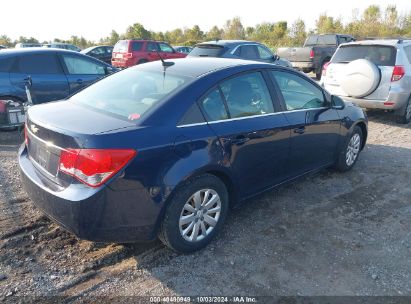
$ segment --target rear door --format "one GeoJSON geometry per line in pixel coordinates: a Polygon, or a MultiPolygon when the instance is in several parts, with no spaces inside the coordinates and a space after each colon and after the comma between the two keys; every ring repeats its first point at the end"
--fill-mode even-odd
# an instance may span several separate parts
{"type": "Polygon", "coordinates": [[[59,55],[61,58],[61,62],[63,63],[69,84],[70,94],[72,94],[84,87],[90,84],[100,78],[106,75],[106,66],[100,62],[87,57],[75,54],[67,53],[62,53],[59,55]]]}
{"type": "Polygon", "coordinates": [[[283,105],[285,110],[284,114],[291,127],[291,148],[288,167],[288,174],[291,176],[296,176],[325,165],[333,163],[336,159],[337,148],[340,138],[340,118],[337,111],[330,107],[322,89],[305,77],[294,72],[273,70],[271,74],[276,83],[278,90],[282,93],[283,105]]]}
{"type": "Polygon", "coordinates": [[[180,54],[176,54],[174,50],[171,46],[166,43],[161,42],[157,44],[159,45],[160,53],[163,59],[166,59],[182,57],[180,54]]]}
{"type": "Polygon", "coordinates": [[[200,101],[200,105],[203,110],[211,128],[218,136],[235,174],[242,192],[240,196],[248,196],[284,180],[285,167],[289,150],[289,138],[290,134],[287,121],[284,115],[276,112],[273,106],[272,97],[268,89],[265,78],[261,72],[252,72],[237,76],[223,82],[212,90],[200,101]]]}
{"type": "Polygon", "coordinates": [[[69,88],[68,81],[55,52],[44,52],[40,53],[26,53],[19,56],[16,59],[9,75],[11,84],[18,88],[25,97],[25,85],[31,80],[32,85],[31,85],[30,90],[33,103],[41,103],[66,98],[69,94],[69,88]]]}
{"type": "Polygon", "coordinates": [[[148,60],[151,61],[155,61],[160,59],[158,53],[159,55],[160,50],[157,43],[155,42],[147,42],[146,53],[147,51],[148,60]]]}

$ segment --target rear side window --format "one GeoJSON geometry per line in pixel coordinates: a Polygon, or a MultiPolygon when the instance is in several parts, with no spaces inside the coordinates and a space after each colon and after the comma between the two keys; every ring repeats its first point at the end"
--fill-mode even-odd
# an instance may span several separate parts
{"type": "Polygon", "coordinates": [[[127,52],[128,50],[128,41],[124,40],[121,40],[117,42],[114,47],[113,52],[127,52]]]}
{"type": "Polygon", "coordinates": [[[16,67],[16,72],[22,73],[33,74],[59,74],[63,72],[60,66],[54,53],[48,53],[46,54],[28,54],[17,58],[16,67]]]}
{"type": "Polygon", "coordinates": [[[10,58],[0,58],[0,72],[10,72],[12,66],[14,62],[14,58],[12,57],[8,57],[10,58]]]}
{"type": "Polygon", "coordinates": [[[191,77],[179,76],[168,73],[159,72],[144,71],[137,69],[129,69],[124,71],[114,74],[97,82],[71,97],[71,101],[103,113],[107,113],[126,120],[137,120],[147,111],[191,81],[191,77]]]}
{"type": "Polygon", "coordinates": [[[132,51],[140,51],[142,49],[143,43],[144,42],[134,42],[136,41],[132,42],[132,51]]]}
{"type": "Polygon", "coordinates": [[[200,103],[202,108],[203,108],[205,114],[208,121],[214,121],[228,119],[228,116],[225,105],[220,92],[219,88],[215,88],[204,97],[200,103]]]}
{"type": "Polygon", "coordinates": [[[184,115],[182,119],[180,120],[179,125],[186,125],[198,123],[201,123],[205,121],[202,113],[201,112],[197,103],[194,103],[184,115]]]}
{"type": "Polygon", "coordinates": [[[242,45],[244,46],[240,46],[235,53],[237,56],[237,53],[239,57],[247,59],[259,59],[260,57],[257,49],[255,45],[242,45]]]}
{"type": "Polygon", "coordinates": [[[224,52],[224,50],[225,50],[223,46],[215,45],[198,45],[191,51],[189,55],[191,56],[200,57],[217,57],[221,56],[224,52]]]}
{"type": "Polygon", "coordinates": [[[172,53],[173,51],[172,47],[165,43],[159,43],[160,50],[163,52],[167,52],[172,53]]]}
{"type": "Polygon", "coordinates": [[[303,78],[292,73],[280,71],[273,71],[271,72],[275,79],[279,87],[284,99],[287,109],[290,110],[310,109],[323,107],[325,105],[325,101],[324,96],[322,90],[303,78]]]}
{"type": "Polygon", "coordinates": [[[274,111],[273,105],[270,94],[264,79],[259,71],[236,77],[226,81],[221,84],[221,89],[227,102],[229,114],[231,118],[235,118],[244,117],[269,113],[273,113],[274,111]]]}
{"type": "Polygon", "coordinates": [[[64,62],[67,68],[69,74],[74,75],[104,75],[106,71],[105,70],[104,66],[92,61],[85,58],[82,58],[78,56],[68,55],[64,54],[63,57],[64,62]]]}
{"type": "MultiPolygon", "coordinates": [[[[404,47],[404,50],[410,64],[411,62],[411,45],[404,47]]],[[[1,63],[0,65],[0,70],[1,68],[1,63]]]]}
{"type": "Polygon", "coordinates": [[[369,60],[375,64],[381,66],[394,66],[396,59],[396,48],[391,46],[371,45],[347,45],[339,48],[330,62],[335,63],[348,63],[355,60],[360,59],[365,59],[369,60]]]}
{"type": "Polygon", "coordinates": [[[157,43],[152,42],[148,42],[147,45],[147,51],[150,52],[154,52],[158,51],[158,47],[157,43]]]}

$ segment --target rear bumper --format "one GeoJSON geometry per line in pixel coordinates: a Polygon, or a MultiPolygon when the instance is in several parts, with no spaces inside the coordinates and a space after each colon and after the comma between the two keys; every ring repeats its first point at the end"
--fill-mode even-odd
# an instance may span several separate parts
{"type": "Polygon", "coordinates": [[[343,99],[347,101],[352,102],[363,108],[375,109],[394,110],[400,111],[404,110],[411,95],[404,93],[390,93],[387,99],[383,100],[368,99],[362,98],[355,98],[343,96],[339,96],[343,99]]]}
{"type": "Polygon", "coordinates": [[[136,61],[132,59],[112,59],[111,61],[111,65],[118,68],[125,68],[130,67],[136,65],[136,61]]]}
{"type": "Polygon", "coordinates": [[[160,212],[159,206],[152,201],[144,189],[139,189],[116,191],[107,186],[98,189],[94,189],[81,184],[73,184],[65,188],[59,188],[55,183],[52,191],[49,186],[50,181],[37,170],[28,158],[26,149],[23,145],[19,152],[18,158],[22,183],[28,195],[39,209],[56,222],[80,238],[92,241],[109,242],[131,242],[153,240],[156,236],[156,225],[160,212]]]}
{"type": "Polygon", "coordinates": [[[312,62],[291,62],[292,67],[299,70],[308,69],[314,70],[314,63],[312,62]]]}

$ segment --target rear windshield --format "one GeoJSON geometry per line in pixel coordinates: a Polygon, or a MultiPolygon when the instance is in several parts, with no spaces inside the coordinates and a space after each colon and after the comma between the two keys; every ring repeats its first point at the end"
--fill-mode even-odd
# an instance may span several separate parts
{"type": "Polygon", "coordinates": [[[224,47],[223,46],[215,45],[197,45],[189,54],[189,56],[198,57],[218,57],[222,55],[224,51],[224,47]]]}
{"type": "Polygon", "coordinates": [[[117,42],[114,47],[113,52],[128,52],[128,42],[125,40],[121,40],[117,42]]]}
{"type": "Polygon", "coordinates": [[[369,60],[375,64],[381,66],[394,66],[396,59],[396,48],[391,46],[367,45],[348,45],[346,46],[341,46],[337,51],[331,61],[333,63],[348,63],[355,60],[360,59],[365,59],[369,60]]]}
{"type": "Polygon", "coordinates": [[[120,72],[101,80],[80,92],[69,98],[72,102],[80,104],[104,113],[111,114],[123,119],[132,120],[138,120],[142,115],[159,102],[189,82],[193,78],[173,75],[169,73],[161,71],[157,72],[147,71],[132,68],[120,72]]]}
{"type": "Polygon", "coordinates": [[[305,44],[305,46],[313,46],[317,45],[317,41],[318,37],[317,35],[311,35],[313,36],[309,36],[306,41],[305,44]]]}

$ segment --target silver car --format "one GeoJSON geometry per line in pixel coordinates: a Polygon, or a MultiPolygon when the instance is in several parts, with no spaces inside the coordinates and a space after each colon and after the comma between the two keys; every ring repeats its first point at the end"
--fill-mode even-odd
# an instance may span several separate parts
{"type": "Polygon", "coordinates": [[[391,40],[367,40],[348,43],[340,45],[328,64],[324,68],[321,82],[325,89],[334,95],[338,95],[345,100],[352,102],[364,108],[380,109],[393,111],[400,123],[409,123],[411,119],[411,40],[393,39],[391,40]]]}

